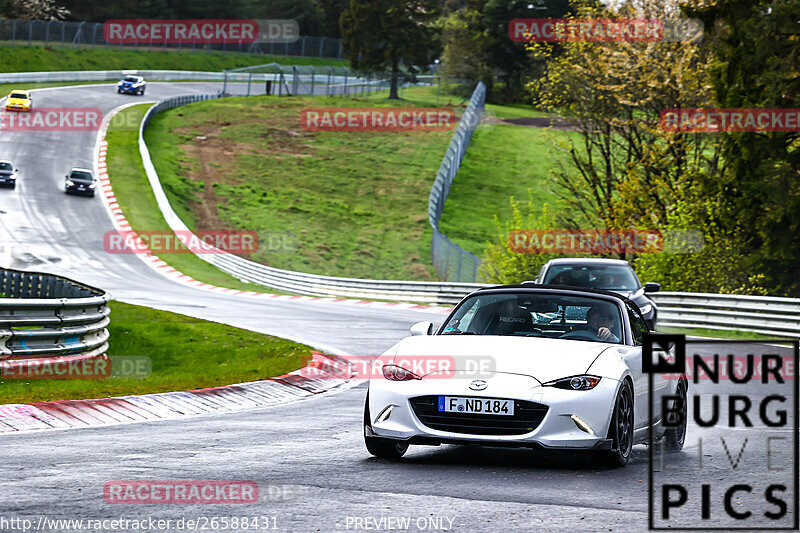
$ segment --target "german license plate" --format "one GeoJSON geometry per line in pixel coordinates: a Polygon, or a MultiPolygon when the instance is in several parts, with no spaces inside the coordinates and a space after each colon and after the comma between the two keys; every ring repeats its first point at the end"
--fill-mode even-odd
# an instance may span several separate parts
{"type": "Polygon", "coordinates": [[[504,399],[484,398],[454,397],[452,396],[439,396],[438,405],[438,411],[443,412],[449,412],[479,414],[502,415],[514,415],[514,404],[513,400],[504,399]]]}

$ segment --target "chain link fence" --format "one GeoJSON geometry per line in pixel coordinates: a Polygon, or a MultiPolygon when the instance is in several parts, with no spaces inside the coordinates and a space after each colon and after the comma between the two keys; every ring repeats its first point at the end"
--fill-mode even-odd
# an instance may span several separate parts
{"type": "Polygon", "coordinates": [[[0,43],[15,46],[45,46],[67,48],[98,46],[118,49],[151,50],[204,51],[216,51],[271,55],[342,59],[344,55],[342,40],[337,38],[302,36],[292,43],[249,43],[245,42],[231,43],[210,43],[194,42],[190,44],[156,44],[144,41],[127,44],[110,44],[104,39],[103,23],[4,19],[0,19],[0,43]]]}
{"type": "Polygon", "coordinates": [[[449,194],[450,188],[456,176],[473,134],[483,114],[485,106],[486,86],[479,82],[461,119],[441,164],[429,196],[428,218],[433,230],[431,247],[432,259],[435,270],[442,280],[457,282],[475,282],[478,277],[478,272],[481,260],[473,254],[463,249],[444,235],[439,229],[439,225],[446,200],[449,194]]]}
{"type": "MultiPolygon", "coordinates": [[[[249,96],[259,94],[283,96],[325,96],[364,97],[380,91],[388,91],[391,84],[391,73],[367,73],[354,71],[347,67],[339,66],[281,65],[276,63],[246,67],[224,71],[222,75],[223,85],[222,94],[226,96],[249,96]]],[[[401,98],[405,87],[431,85],[436,83],[436,75],[420,75],[413,78],[401,78],[398,88],[401,98]]]]}

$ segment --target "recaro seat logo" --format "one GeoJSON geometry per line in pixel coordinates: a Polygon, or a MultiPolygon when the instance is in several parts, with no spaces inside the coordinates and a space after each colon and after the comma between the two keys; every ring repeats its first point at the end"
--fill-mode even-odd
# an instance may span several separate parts
{"type": "Polygon", "coordinates": [[[103,113],[99,108],[79,107],[35,107],[29,112],[25,113],[11,112],[4,109],[0,112],[0,131],[9,132],[54,131],[74,132],[85,131],[98,131],[102,123],[103,113]]]}

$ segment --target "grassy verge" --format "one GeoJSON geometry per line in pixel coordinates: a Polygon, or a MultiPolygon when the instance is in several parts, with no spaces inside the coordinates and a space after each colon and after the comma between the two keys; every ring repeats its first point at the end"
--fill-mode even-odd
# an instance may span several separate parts
{"type": "MultiPolygon", "coordinates": [[[[307,132],[300,128],[299,113],[306,106],[436,106],[436,86],[405,89],[402,102],[388,102],[385,92],[365,98],[291,98],[260,97],[206,102],[162,113],[152,123],[145,137],[167,193],[180,216],[196,229],[230,229],[255,230],[261,234],[289,232],[295,240],[295,250],[261,250],[251,258],[276,267],[321,274],[390,279],[436,279],[429,261],[429,231],[426,214],[428,193],[452,132],[307,132]]],[[[465,216],[467,235],[475,234],[476,249],[493,235],[493,214],[508,209],[508,196],[519,190],[525,191],[536,182],[519,187],[519,169],[542,157],[545,131],[513,126],[498,126],[517,135],[496,134],[486,142],[502,145],[506,153],[525,152],[533,142],[539,153],[515,160],[509,156],[490,165],[491,176],[502,175],[504,180],[489,192],[495,197],[472,199],[481,206],[477,215],[465,216]]],[[[535,112],[515,106],[491,106],[491,113],[499,117],[536,116],[535,112]]],[[[440,93],[439,106],[457,106],[464,98],[440,93]]],[[[546,167],[529,174],[536,180],[545,180],[546,167]]]]}
{"type": "Polygon", "coordinates": [[[529,191],[538,206],[548,205],[548,211],[555,214],[564,209],[563,203],[555,194],[550,174],[556,167],[552,145],[558,137],[573,134],[555,130],[511,125],[498,124],[476,130],[445,205],[440,226],[445,234],[464,248],[478,255],[482,255],[487,243],[496,237],[495,215],[501,223],[512,217],[509,201],[511,196],[525,204],[528,199],[529,191]]]}
{"type": "Polygon", "coordinates": [[[151,376],[141,379],[25,380],[0,380],[0,404],[33,402],[60,399],[97,398],[133,394],[141,394],[217,386],[256,380],[279,375],[303,366],[310,356],[310,348],[290,341],[168,312],[117,302],[111,302],[112,318],[109,330],[111,337],[109,356],[145,356],[150,358],[152,366],[151,376]]]}
{"type": "Polygon", "coordinates": [[[129,69],[221,71],[221,70],[272,63],[291,65],[348,65],[346,60],[285,56],[254,55],[226,52],[196,51],[152,51],[128,49],[123,50],[103,47],[76,49],[46,48],[42,46],[7,46],[0,46],[0,57],[4,58],[0,66],[0,72],[70,71],[75,70],[106,70],[129,69]]]}
{"type": "Polygon", "coordinates": [[[658,332],[674,334],[683,334],[689,337],[704,337],[724,339],[741,340],[751,339],[756,340],[773,339],[777,337],[773,336],[768,336],[760,334],[734,330],[721,330],[698,328],[684,328],[658,327],[658,332]]]}
{"type": "Polygon", "coordinates": [[[434,279],[429,259],[429,234],[426,212],[431,183],[451,136],[452,132],[307,132],[300,127],[300,113],[305,107],[342,106],[349,107],[410,105],[406,102],[377,102],[351,98],[305,98],[251,97],[225,99],[190,105],[157,115],[145,135],[164,187],[179,215],[194,229],[233,229],[257,231],[262,237],[262,246],[252,259],[281,268],[321,274],[372,278],[434,279]],[[269,248],[263,236],[288,235],[293,246],[269,248]]]}
{"type": "MultiPolygon", "coordinates": [[[[132,129],[131,125],[139,124],[144,114],[151,104],[140,104],[123,110],[112,120],[106,138],[108,143],[107,158],[107,166],[115,196],[132,228],[137,231],[171,231],[161,214],[143,168],[138,147],[138,126],[132,129]]],[[[225,273],[194,255],[195,254],[159,254],[159,257],[176,269],[195,279],[214,285],[243,290],[265,291],[262,286],[244,282],[225,273]]]]}

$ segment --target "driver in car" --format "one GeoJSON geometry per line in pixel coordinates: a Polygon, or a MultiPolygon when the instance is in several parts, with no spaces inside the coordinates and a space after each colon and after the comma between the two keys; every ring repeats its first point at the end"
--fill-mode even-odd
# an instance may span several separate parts
{"type": "Polygon", "coordinates": [[[596,335],[601,341],[617,343],[621,340],[611,331],[619,331],[619,325],[615,316],[606,310],[599,307],[592,307],[587,313],[586,318],[590,331],[596,335]]]}

